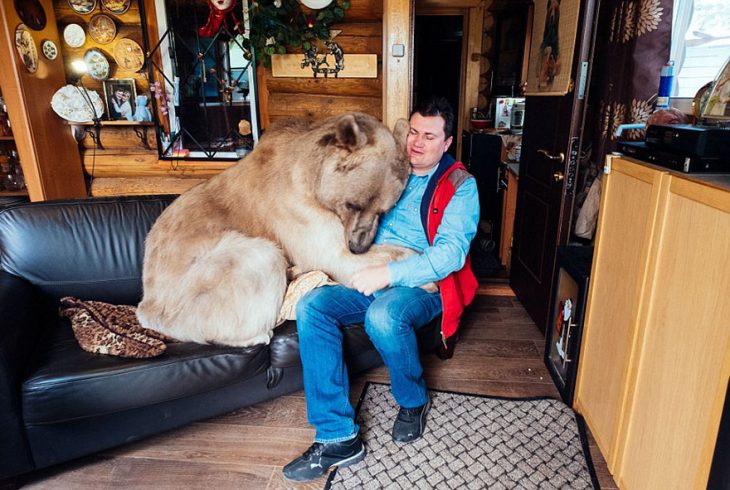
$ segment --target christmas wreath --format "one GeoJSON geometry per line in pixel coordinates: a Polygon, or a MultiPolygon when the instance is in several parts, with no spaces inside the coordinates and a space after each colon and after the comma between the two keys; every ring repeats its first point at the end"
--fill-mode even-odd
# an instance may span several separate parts
{"type": "Polygon", "coordinates": [[[324,40],[329,39],[330,35],[329,31],[331,24],[343,20],[346,10],[350,8],[350,0],[335,0],[325,8],[304,12],[298,0],[261,0],[252,2],[250,9],[250,20],[249,47],[255,52],[257,60],[263,60],[264,66],[270,67],[272,54],[283,54],[293,50],[309,50],[318,39],[324,40]]]}

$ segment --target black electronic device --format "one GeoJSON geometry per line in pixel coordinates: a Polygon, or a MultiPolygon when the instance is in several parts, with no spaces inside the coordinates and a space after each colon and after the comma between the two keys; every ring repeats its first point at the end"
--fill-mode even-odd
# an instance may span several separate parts
{"type": "Polygon", "coordinates": [[[730,172],[730,155],[724,155],[721,157],[705,157],[688,155],[684,155],[674,151],[668,151],[651,146],[644,142],[623,142],[621,141],[617,143],[617,151],[627,156],[668,168],[686,173],[726,173],[730,172]]]}
{"type": "Polygon", "coordinates": [[[646,132],[646,142],[648,146],[664,151],[687,156],[706,158],[717,158],[730,160],[730,128],[709,127],[688,125],[649,125],[646,132]]]}

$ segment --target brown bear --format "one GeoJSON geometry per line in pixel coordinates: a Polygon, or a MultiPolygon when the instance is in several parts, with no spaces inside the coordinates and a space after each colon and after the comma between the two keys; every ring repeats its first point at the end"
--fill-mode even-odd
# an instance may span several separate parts
{"type": "Polygon", "coordinates": [[[410,252],[387,246],[371,246],[377,230],[379,217],[394,205],[402,192],[410,170],[405,146],[408,129],[407,121],[399,120],[393,133],[374,117],[360,113],[350,113],[313,123],[298,120],[286,122],[268,130],[253,152],[229,169],[184,193],[162,213],[146,239],[143,272],[144,295],[137,312],[141,325],[182,341],[243,346],[269,342],[286,289],[286,269],[293,264],[300,271],[321,270],[338,282],[347,284],[352,273],[366,266],[393,260],[410,252]]]}

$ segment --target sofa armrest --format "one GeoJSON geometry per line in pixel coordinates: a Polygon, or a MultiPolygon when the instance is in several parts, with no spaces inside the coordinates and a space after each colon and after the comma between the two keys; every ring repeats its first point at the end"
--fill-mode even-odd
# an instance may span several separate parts
{"type": "Polygon", "coordinates": [[[0,478],[10,477],[33,469],[33,462],[23,426],[21,392],[21,386],[27,363],[40,335],[41,325],[38,293],[29,282],[0,270],[0,347],[0,435],[0,478]]]}

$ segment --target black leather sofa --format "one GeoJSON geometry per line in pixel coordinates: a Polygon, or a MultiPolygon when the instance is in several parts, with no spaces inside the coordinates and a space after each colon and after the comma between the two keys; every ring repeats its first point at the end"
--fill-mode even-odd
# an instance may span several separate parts
{"type": "MultiPolygon", "coordinates": [[[[58,317],[58,300],[66,295],[118,304],[135,304],[141,299],[141,269],[144,239],[153,222],[175,196],[143,196],[16,204],[0,209],[0,480],[139,439],[303,388],[295,323],[289,322],[277,328],[270,345],[235,348],[184,343],[170,344],[164,354],[150,359],[130,359],[86,353],[78,346],[68,321],[58,317]]],[[[359,324],[346,327],[345,354],[352,375],[383,363],[359,324]]],[[[432,350],[440,344],[437,322],[418,331],[421,349],[432,350]]]]}

